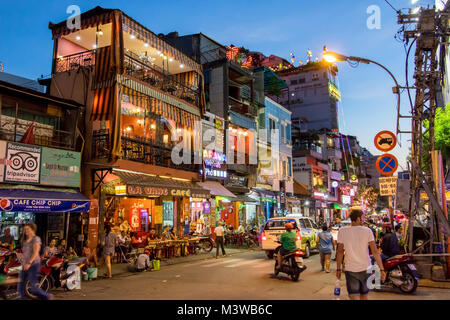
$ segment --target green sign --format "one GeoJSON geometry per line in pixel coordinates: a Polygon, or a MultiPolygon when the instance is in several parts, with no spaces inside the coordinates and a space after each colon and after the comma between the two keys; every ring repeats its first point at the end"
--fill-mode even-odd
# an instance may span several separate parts
{"type": "Polygon", "coordinates": [[[80,187],[80,177],[81,153],[58,149],[42,147],[40,175],[40,184],[43,185],[61,186],[72,187],[80,187]]]}

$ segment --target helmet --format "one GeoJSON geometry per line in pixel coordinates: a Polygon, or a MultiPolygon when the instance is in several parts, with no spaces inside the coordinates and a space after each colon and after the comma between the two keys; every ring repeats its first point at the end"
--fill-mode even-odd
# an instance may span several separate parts
{"type": "Polygon", "coordinates": [[[151,254],[150,250],[146,249],[144,253],[147,255],[150,255],[151,254]]]}
{"type": "Polygon", "coordinates": [[[291,223],[286,223],[285,225],[285,229],[288,230],[292,230],[293,228],[293,224],[291,223]]]}

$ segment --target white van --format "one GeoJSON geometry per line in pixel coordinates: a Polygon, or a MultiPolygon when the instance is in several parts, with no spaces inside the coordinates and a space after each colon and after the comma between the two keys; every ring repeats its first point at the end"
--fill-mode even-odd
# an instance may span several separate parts
{"type": "Polygon", "coordinates": [[[281,234],[285,232],[285,224],[289,222],[293,224],[295,230],[297,230],[297,247],[301,249],[305,253],[304,257],[308,258],[312,250],[317,248],[319,231],[317,226],[313,220],[307,217],[303,217],[300,215],[289,215],[285,217],[270,218],[265,224],[261,239],[262,244],[262,248],[266,253],[267,257],[272,260],[274,251],[280,244],[275,242],[281,238],[281,234]]]}

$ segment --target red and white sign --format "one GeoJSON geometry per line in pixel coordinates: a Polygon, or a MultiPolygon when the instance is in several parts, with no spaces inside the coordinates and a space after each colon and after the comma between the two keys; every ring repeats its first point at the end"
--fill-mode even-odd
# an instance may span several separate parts
{"type": "Polygon", "coordinates": [[[374,144],[377,149],[381,151],[386,152],[393,150],[395,148],[397,141],[396,137],[393,132],[387,131],[381,131],[375,136],[374,140],[374,144]]]}

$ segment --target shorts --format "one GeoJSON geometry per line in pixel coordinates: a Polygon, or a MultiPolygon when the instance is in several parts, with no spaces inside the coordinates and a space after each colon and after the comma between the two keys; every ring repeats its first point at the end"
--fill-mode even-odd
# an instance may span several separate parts
{"type": "Polygon", "coordinates": [[[288,250],[284,249],[285,248],[281,246],[279,250],[279,251],[283,257],[284,256],[288,254],[288,253],[292,252],[292,250],[288,250]]]}
{"type": "Polygon", "coordinates": [[[352,272],[346,271],[345,273],[347,290],[349,295],[358,294],[363,295],[367,295],[369,292],[368,283],[368,279],[370,275],[371,274],[366,272],[368,271],[356,272],[352,272]]]}

